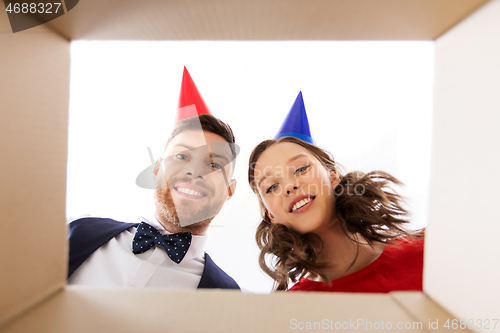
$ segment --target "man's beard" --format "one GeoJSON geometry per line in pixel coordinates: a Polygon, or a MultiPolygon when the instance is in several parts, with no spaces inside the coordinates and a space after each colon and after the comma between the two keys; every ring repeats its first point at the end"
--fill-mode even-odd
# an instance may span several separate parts
{"type": "Polygon", "coordinates": [[[166,222],[179,227],[189,227],[203,224],[208,225],[220,210],[224,202],[224,198],[218,201],[213,202],[209,201],[202,206],[196,204],[196,199],[189,203],[185,200],[179,199],[174,200],[169,185],[165,182],[163,177],[160,177],[157,183],[157,187],[154,193],[154,199],[156,208],[156,212],[159,216],[158,217],[166,222]]]}
{"type": "Polygon", "coordinates": [[[160,189],[156,188],[154,194],[154,199],[156,208],[156,212],[162,220],[176,226],[181,226],[169,188],[165,189],[160,189]]]}

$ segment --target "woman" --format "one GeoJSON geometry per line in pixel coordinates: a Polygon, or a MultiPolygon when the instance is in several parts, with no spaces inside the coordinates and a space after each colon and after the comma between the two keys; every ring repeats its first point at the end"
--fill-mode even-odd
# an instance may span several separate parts
{"type": "MultiPolygon", "coordinates": [[[[290,290],[363,292],[388,292],[396,290],[422,290],[423,246],[423,233],[417,234],[406,230],[408,212],[401,206],[402,198],[390,187],[395,184],[402,185],[397,179],[386,173],[378,171],[368,173],[352,172],[344,175],[330,154],[314,145],[292,136],[281,136],[276,139],[263,141],[254,149],[250,157],[248,177],[249,183],[259,200],[263,219],[257,230],[256,239],[261,251],[259,261],[262,269],[275,280],[275,289],[282,290],[288,289],[289,280],[296,283],[290,290]],[[265,260],[268,254],[273,257],[273,261],[265,260]]],[[[291,134],[282,127],[281,133],[291,134]]]]}

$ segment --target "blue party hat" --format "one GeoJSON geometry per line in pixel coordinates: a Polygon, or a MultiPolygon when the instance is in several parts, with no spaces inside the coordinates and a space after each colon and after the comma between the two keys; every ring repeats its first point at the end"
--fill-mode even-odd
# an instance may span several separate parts
{"type": "Polygon", "coordinates": [[[290,136],[295,137],[311,144],[315,145],[315,142],[311,135],[310,130],[309,124],[302,95],[300,91],[294,103],[281,127],[274,139],[276,140],[281,137],[290,136]]]}

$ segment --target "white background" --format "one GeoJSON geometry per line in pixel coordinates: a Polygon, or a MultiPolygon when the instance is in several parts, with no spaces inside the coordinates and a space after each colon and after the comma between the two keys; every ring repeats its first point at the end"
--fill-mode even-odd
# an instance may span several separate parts
{"type": "Polygon", "coordinates": [[[151,164],[147,148],[152,147],[155,160],[159,155],[171,131],[177,106],[183,67],[186,66],[212,113],[231,125],[241,149],[234,176],[238,181],[236,193],[211,224],[206,250],[218,265],[235,278],[241,287],[253,292],[265,293],[270,291],[272,283],[258,267],[257,258],[259,252],[254,240],[255,230],[260,220],[257,200],[247,184],[247,163],[251,151],[260,141],[274,137],[298,93],[302,90],[312,132],[318,146],[329,150],[348,171],[384,170],[402,180],[407,186],[399,191],[407,197],[414,228],[427,226],[428,187],[429,183],[434,42],[112,42],[72,42],[71,66],[67,217],[71,220],[85,214],[114,218],[126,222],[139,222],[141,215],[151,215],[153,211],[152,191],[139,188],[135,183],[136,176],[151,164]]]}

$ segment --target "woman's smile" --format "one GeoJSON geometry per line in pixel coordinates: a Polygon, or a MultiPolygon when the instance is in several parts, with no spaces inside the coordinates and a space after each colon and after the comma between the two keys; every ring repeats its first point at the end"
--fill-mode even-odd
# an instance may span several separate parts
{"type": "Polygon", "coordinates": [[[294,199],[290,204],[291,208],[289,211],[290,213],[297,214],[301,213],[309,209],[309,207],[313,204],[315,197],[316,196],[306,195],[301,195],[294,199]]]}

